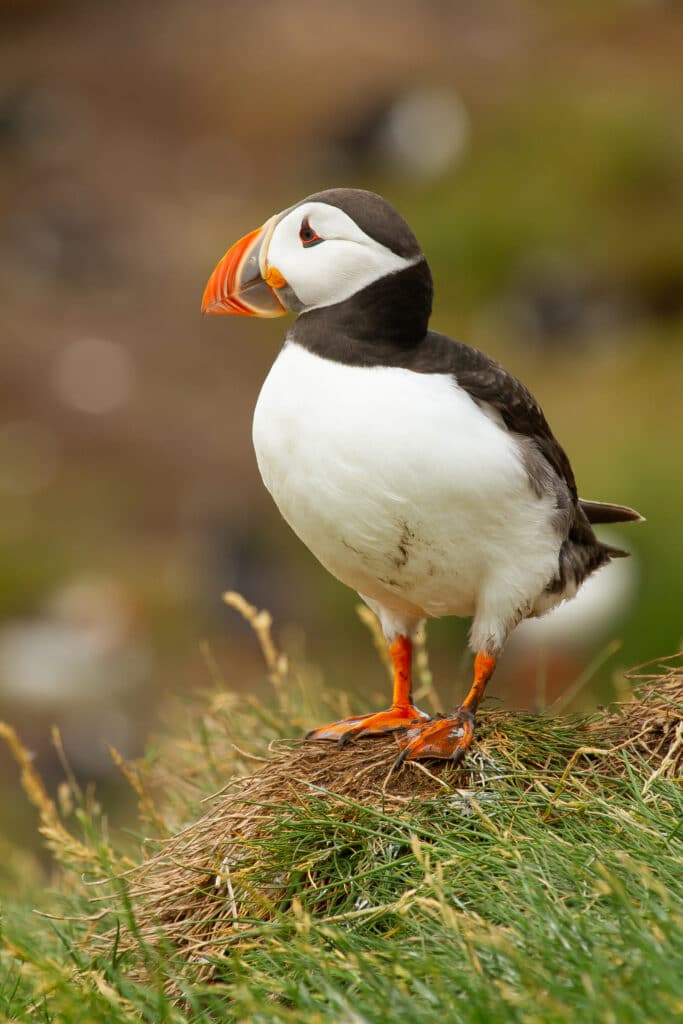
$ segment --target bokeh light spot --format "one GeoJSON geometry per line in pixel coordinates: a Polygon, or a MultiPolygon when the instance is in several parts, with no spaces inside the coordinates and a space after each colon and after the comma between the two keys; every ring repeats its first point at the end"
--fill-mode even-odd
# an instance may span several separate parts
{"type": "Polygon", "coordinates": [[[131,357],[120,344],[105,339],[85,337],[70,343],[60,354],[55,365],[54,376],[54,386],[61,400],[68,406],[82,412],[98,415],[108,413],[125,404],[131,397],[135,383],[135,368],[131,357]]]}

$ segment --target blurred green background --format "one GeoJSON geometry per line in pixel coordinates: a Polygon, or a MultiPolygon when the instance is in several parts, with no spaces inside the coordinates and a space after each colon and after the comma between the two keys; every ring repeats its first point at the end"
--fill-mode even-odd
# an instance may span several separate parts
{"type": "MultiPolygon", "coordinates": [[[[616,530],[634,557],[579,614],[512,643],[491,691],[509,706],[539,707],[564,693],[615,638],[622,646],[605,661],[580,699],[591,703],[612,696],[620,669],[677,650],[683,635],[682,448],[683,434],[683,9],[675,2],[387,2],[343,4],[159,0],[146,2],[3,2],[0,7],[0,716],[16,725],[52,782],[61,776],[49,743],[49,726],[57,722],[76,772],[96,782],[116,809],[119,790],[106,745],[137,756],[166,696],[210,684],[204,641],[231,686],[265,694],[265,676],[250,633],[221,601],[222,590],[235,589],[274,614],[281,643],[304,663],[320,666],[329,684],[382,699],[386,684],[351,594],[323,571],[285,526],[259,481],[250,441],[251,409],[283,335],[283,323],[200,318],[199,303],[208,273],[233,240],[309,192],[340,184],[375,189],[397,205],[419,237],[436,277],[435,327],[489,351],[532,388],[571,457],[583,496],[632,504],[648,517],[647,525],[616,530]]],[[[429,625],[430,648],[437,689],[448,707],[466,683],[465,624],[450,620],[429,625]]],[[[11,760],[0,750],[0,829],[26,843],[34,824],[23,806],[11,760]]]]}

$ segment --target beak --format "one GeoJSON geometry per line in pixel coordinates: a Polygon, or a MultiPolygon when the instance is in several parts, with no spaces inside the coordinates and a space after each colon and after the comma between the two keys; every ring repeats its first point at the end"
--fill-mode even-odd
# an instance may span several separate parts
{"type": "Polygon", "coordinates": [[[272,318],[287,314],[287,310],[276,291],[287,283],[275,268],[268,269],[266,261],[269,242],[280,215],[276,214],[260,228],[247,234],[233,245],[219,262],[207,282],[202,301],[202,314],[238,314],[272,318]]]}

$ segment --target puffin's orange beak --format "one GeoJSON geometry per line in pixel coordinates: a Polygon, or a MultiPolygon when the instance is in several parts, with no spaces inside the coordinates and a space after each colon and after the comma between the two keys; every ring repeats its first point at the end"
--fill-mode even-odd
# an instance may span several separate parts
{"type": "Polygon", "coordinates": [[[260,228],[247,234],[233,245],[219,262],[207,282],[202,301],[202,313],[252,315],[262,317],[276,317],[286,314],[287,310],[275,290],[283,287],[287,282],[274,267],[268,268],[266,260],[269,241],[280,215],[275,215],[260,228]]]}

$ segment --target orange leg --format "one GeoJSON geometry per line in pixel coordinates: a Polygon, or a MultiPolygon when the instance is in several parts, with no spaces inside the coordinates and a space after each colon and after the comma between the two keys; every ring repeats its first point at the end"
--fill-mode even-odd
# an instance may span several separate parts
{"type": "Polygon", "coordinates": [[[383,735],[429,720],[428,716],[413,705],[411,692],[412,642],[407,637],[398,636],[389,647],[393,665],[393,701],[389,710],[346,719],[313,730],[307,734],[306,739],[315,739],[335,740],[342,746],[351,739],[383,735]]]}
{"type": "Polygon", "coordinates": [[[476,655],[474,665],[474,681],[464,701],[451,716],[424,723],[420,723],[408,729],[406,733],[406,742],[396,760],[396,768],[405,761],[432,758],[448,759],[458,764],[469,749],[473,741],[474,719],[486,686],[496,666],[496,659],[480,652],[476,655]]]}

